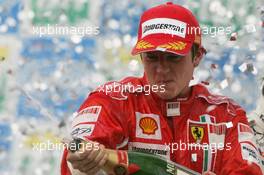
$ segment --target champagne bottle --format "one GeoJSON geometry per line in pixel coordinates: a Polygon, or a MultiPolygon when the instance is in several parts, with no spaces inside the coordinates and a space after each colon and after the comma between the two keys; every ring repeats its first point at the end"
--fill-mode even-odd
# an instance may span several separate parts
{"type": "MultiPolygon", "coordinates": [[[[117,150],[105,149],[108,155],[108,159],[106,163],[102,169],[109,175],[127,175],[131,174],[136,175],[201,175],[196,172],[185,167],[175,163],[162,157],[155,155],[132,151],[117,150]]],[[[72,141],[75,145],[80,145],[75,148],[78,150],[69,150],[73,152],[79,150],[81,145],[83,145],[79,143],[84,143],[85,141],[81,139],[77,138],[72,141]]]]}

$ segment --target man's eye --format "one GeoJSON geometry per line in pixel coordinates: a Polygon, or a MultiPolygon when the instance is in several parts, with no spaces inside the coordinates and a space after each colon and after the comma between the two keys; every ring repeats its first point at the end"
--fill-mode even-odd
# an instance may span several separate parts
{"type": "Polygon", "coordinates": [[[180,60],[183,56],[179,55],[170,55],[166,57],[168,61],[169,60],[172,61],[176,61],[180,60]]]}
{"type": "Polygon", "coordinates": [[[152,55],[146,55],[146,58],[151,61],[155,61],[158,60],[158,56],[152,55]]]}

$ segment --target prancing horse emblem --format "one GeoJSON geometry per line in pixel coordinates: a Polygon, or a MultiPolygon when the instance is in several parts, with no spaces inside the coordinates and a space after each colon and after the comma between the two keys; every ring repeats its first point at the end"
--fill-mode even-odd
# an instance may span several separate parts
{"type": "Polygon", "coordinates": [[[195,139],[196,143],[200,143],[203,138],[204,134],[204,128],[202,127],[196,126],[192,126],[191,128],[191,132],[194,139],[195,139]]]}

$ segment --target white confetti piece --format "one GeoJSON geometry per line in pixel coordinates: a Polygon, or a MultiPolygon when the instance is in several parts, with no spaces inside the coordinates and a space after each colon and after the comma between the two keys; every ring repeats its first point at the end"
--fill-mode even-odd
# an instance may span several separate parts
{"type": "Polygon", "coordinates": [[[226,78],[225,80],[223,80],[220,84],[221,89],[226,89],[224,88],[228,87],[228,82],[226,78]]]}
{"type": "Polygon", "coordinates": [[[193,153],[191,156],[192,158],[192,162],[196,162],[197,160],[197,154],[193,153]]]}
{"type": "Polygon", "coordinates": [[[245,25],[244,27],[247,32],[248,33],[252,33],[256,32],[256,28],[254,24],[248,24],[250,25],[245,25]]]}
{"type": "Polygon", "coordinates": [[[226,127],[229,128],[233,127],[233,123],[232,122],[228,122],[227,124],[226,122],[226,127]]]}

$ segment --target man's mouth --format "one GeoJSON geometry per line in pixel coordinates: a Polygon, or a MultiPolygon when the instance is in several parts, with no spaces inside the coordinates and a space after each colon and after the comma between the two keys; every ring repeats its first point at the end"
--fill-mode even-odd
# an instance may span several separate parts
{"type": "Polygon", "coordinates": [[[167,84],[173,82],[173,80],[161,80],[163,81],[158,81],[157,84],[167,84]]]}

